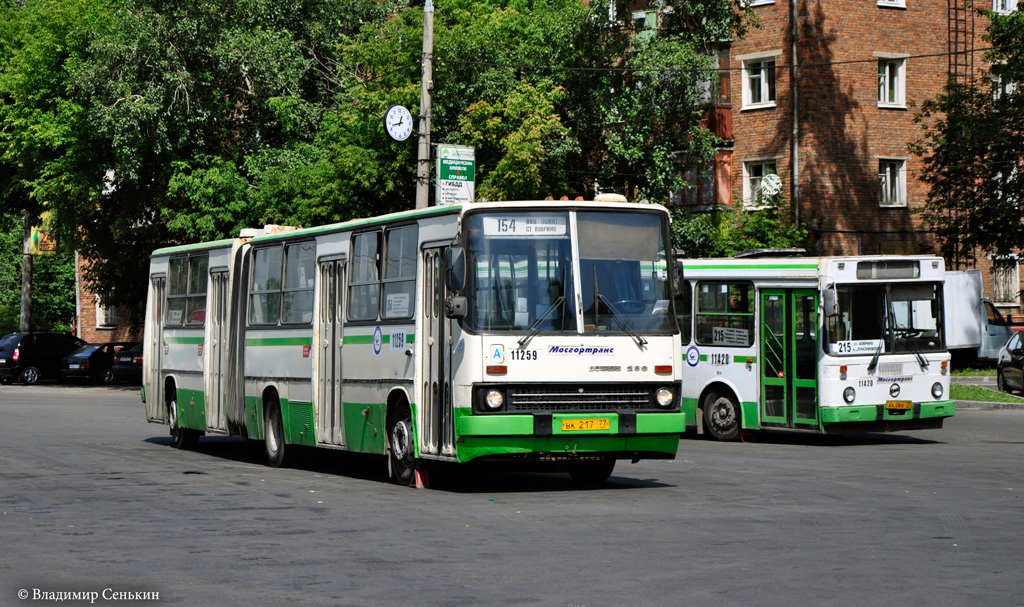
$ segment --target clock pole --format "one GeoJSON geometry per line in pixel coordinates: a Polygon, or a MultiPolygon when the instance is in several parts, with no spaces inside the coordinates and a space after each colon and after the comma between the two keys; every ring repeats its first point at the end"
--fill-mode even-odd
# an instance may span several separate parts
{"type": "Polygon", "coordinates": [[[432,0],[426,0],[424,8],[424,20],[422,58],[421,94],[420,103],[419,132],[416,195],[416,209],[427,208],[429,203],[430,149],[430,92],[432,88],[432,62],[434,18],[434,8],[432,0]]]}

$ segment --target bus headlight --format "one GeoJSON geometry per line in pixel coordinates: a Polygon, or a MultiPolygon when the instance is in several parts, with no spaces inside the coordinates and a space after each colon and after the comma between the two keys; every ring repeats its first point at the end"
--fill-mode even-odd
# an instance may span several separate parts
{"type": "Polygon", "coordinates": [[[667,408],[672,406],[674,399],[674,394],[670,389],[662,387],[658,389],[655,395],[656,401],[659,406],[667,408]]]}
{"type": "Polygon", "coordinates": [[[487,408],[493,411],[500,409],[504,403],[504,396],[502,392],[495,389],[490,389],[486,395],[485,400],[485,404],[487,408]]]}
{"type": "Polygon", "coordinates": [[[942,397],[944,392],[943,387],[941,383],[935,382],[931,389],[932,396],[937,399],[942,397]]]}
{"type": "Polygon", "coordinates": [[[851,404],[853,403],[856,397],[856,390],[852,387],[847,387],[843,393],[843,397],[846,403],[851,404]]]}

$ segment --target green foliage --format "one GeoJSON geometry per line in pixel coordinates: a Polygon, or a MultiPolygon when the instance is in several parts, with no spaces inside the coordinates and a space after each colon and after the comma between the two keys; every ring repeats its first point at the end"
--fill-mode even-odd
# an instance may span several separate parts
{"type": "MultiPolygon", "coordinates": [[[[76,243],[82,256],[95,261],[85,278],[102,291],[114,286],[112,305],[137,305],[145,292],[148,252],[163,245],[228,237],[242,227],[271,223],[315,225],[412,208],[416,184],[416,142],[394,142],[385,137],[380,118],[389,105],[402,104],[419,114],[423,7],[393,0],[223,0],[203,3],[166,0],[0,0],[0,212],[37,214],[53,208],[61,243],[76,243]]],[[[636,199],[663,200],[681,185],[680,169],[699,165],[714,153],[715,139],[699,124],[713,68],[713,46],[745,27],[753,13],[738,0],[682,0],[664,17],[656,36],[632,37],[630,11],[618,4],[610,20],[608,3],[571,0],[444,0],[436,4],[431,127],[432,142],[473,144],[477,147],[479,193],[489,198],[538,198],[615,191],[636,199]]],[[[659,8],[653,1],[634,8],[659,8]]]]}
{"type": "Polygon", "coordinates": [[[984,56],[1002,83],[1016,83],[1017,93],[1007,94],[986,77],[976,82],[949,82],[937,98],[924,103],[915,118],[923,125],[924,136],[910,148],[923,159],[924,169],[920,177],[931,187],[922,217],[934,230],[945,256],[951,259],[971,258],[979,250],[990,253],[1009,254],[1024,248],[1024,207],[1020,204],[1024,190],[1024,100],[1019,88],[1024,79],[1024,11],[1015,11],[1007,15],[988,13],[991,23],[983,38],[993,47],[984,56]]]}
{"type": "MultiPolygon", "coordinates": [[[[43,331],[52,330],[67,331],[75,310],[75,288],[74,255],[66,252],[55,255],[33,257],[32,329],[43,331]]],[[[24,245],[24,230],[22,218],[11,214],[1,214],[0,219],[0,335],[19,330],[21,313],[22,264],[24,245]]]]}

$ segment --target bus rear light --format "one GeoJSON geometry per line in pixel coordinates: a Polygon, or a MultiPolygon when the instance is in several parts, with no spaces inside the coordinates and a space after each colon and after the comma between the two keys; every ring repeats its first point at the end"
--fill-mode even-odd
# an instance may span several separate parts
{"type": "Polygon", "coordinates": [[[842,380],[846,380],[848,367],[846,365],[842,365],[841,367],[840,365],[840,379],[842,380]]]}
{"type": "Polygon", "coordinates": [[[20,347],[16,347],[13,353],[13,361],[17,362],[19,360],[20,354],[20,347]]]}
{"type": "Polygon", "coordinates": [[[672,365],[656,365],[654,369],[655,373],[662,374],[672,374],[673,369],[672,365]]]}
{"type": "Polygon", "coordinates": [[[503,374],[507,373],[507,365],[488,365],[486,368],[486,372],[490,374],[503,374]]]}

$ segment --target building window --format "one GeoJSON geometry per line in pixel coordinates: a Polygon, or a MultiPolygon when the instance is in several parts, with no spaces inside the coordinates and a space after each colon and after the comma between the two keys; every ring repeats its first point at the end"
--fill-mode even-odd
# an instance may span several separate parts
{"type": "Polygon", "coordinates": [[[96,310],[96,327],[99,329],[106,329],[115,328],[118,323],[117,308],[104,302],[108,299],[109,293],[103,296],[97,294],[95,302],[96,310]]]}
{"type": "Polygon", "coordinates": [[[775,57],[747,60],[742,62],[744,76],[743,81],[743,108],[774,107],[776,102],[776,64],[775,57]]]}
{"type": "Polygon", "coordinates": [[[777,168],[775,159],[760,159],[756,160],[743,162],[743,205],[747,208],[761,208],[764,204],[762,197],[762,180],[767,174],[777,173],[777,168]]]}
{"type": "Polygon", "coordinates": [[[748,6],[752,7],[775,4],[775,0],[748,0],[747,5],[748,6]]]}
{"type": "Polygon", "coordinates": [[[993,11],[1004,14],[1012,12],[1017,9],[1017,0],[993,0],[993,11]]]}
{"type": "Polygon", "coordinates": [[[878,62],[878,103],[880,107],[905,107],[905,80],[906,58],[880,58],[878,62]]]}
{"type": "Polygon", "coordinates": [[[905,0],[877,0],[877,5],[880,7],[906,8],[905,0]]]}
{"type": "Polygon", "coordinates": [[[992,85],[992,98],[994,102],[1012,95],[1016,92],[1017,88],[1016,82],[1000,74],[994,74],[991,79],[992,85]]]}
{"type": "Polygon", "coordinates": [[[1020,289],[1018,269],[1018,261],[1016,256],[1000,256],[993,259],[993,301],[998,304],[1017,304],[1019,300],[1020,289]]]}
{"type": "Polygon", "coordinates": [[[879,176],[880,192],[879,205],[885,207],[907,207],[906,190],[906,159],[879,159],[879,176]]]}

